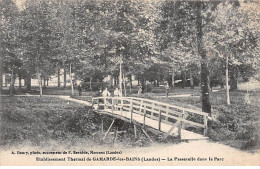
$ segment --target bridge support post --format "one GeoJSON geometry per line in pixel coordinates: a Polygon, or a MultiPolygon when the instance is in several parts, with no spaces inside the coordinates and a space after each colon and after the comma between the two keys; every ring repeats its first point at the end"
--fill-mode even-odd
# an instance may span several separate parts
{"type": "Polygon", "coordinates": [[[137,137],[136,125],[134,125],[134,129],[135,141],[137,137]]]}
{"type": "Polygon", "coordinates": [[[147,133],[143,128],[141,128],[144,133],[150,141],[151,142],[153,143],[152,139],[150,137],[147,133]]]}
{"type": "Polygon", "coordinates": [[[167,140],[166,139],[171,133],[174,129],[176,127],[180,124],[180,120],[177,120],[175,124],[174,122],[174,124],[168,132],[164,135],[163,140],[167,140]]]}
{"type": "Polygon", "coordinates": [[[102,134],[104,131],[104,127],[103,118],[101,118],[101,128],[102,134]]]}
{"type": "MultiPolygon", "coordinates": [[[[183,113],[180,118],[180,121],[178,127],[178,135],[181,140],[181,133],[182,125],[182,121],[184,114],[185,113],[183,113]]],[[[184,111],[183,110],[183,112],[184,112],[184,111]]]]}
{"type": "Polygon", "coordinates": [[[103,142],[105,140],[111,129],[115,121],[115,120],[114,118],[111,124],[104,137],[103,138],[103,142]]]}
{"type": "Polygon", "coordinates": [[[113,142],[113,146],[115,141],[116,141],[117,136],[118,126],[117,128],[114,132],[114,136],[112,144],[113,142]]]}
{"type": "Polygon", "coordinates": [[[107,100],[108,99],[104,98],[104,111],[106,111],[107,107],[107,100]]]}

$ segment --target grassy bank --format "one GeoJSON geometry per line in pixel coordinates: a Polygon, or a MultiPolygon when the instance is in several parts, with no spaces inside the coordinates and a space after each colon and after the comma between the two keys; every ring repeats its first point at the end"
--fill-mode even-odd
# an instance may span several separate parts
{"type": "MultiPolygon", "coordinates": [[[[250,104],[245,104],[245,92],[241,91],[235,91],[230,93],[231,98],[231,104],[229,105],[226,104],[226,97],[225,92],[211,92],[210,96],[212,107],[212,114],[216,120],[209,124],[210,128],[209,127],[208,135],[211,140],[219,141],[237,148],[244,149],[260,149],[259,140],[259,135],[260,137],[259,128],[260,115],[259,108],[259,92],[250,92],[250,104]]],[[[146,98],[153,99],[163,102],[181,106],[183,107],[201,110],[201,102],[200,97],[162,97],[158,97],[152,93],[148,93],[141,96],[146,98]]]]}
{"type": "MultiPolygon", "coordinates": [[[[100,116],[99,114],[92,112],[91,107],[85,107],[79,104],[58,99],[54,97],[45,97],[31,96],[29,97],[1,97],[0,114],[1,118],[0,123],[0,131],[1,135],[0,144],[1,148],[7,149],[12,146],[22,146],[26,145],[31,146],[35,146],[48,147],[54,144],[58,147],[61,145],[64,147],[69,147],[77,145],[83,145],[86,147],[109,146],[124,147],[149,146],[150,142],[142,132],[140,128],[137,128],[137,138],[135,138],[132,124],[127,123],[117,119],[111,131],[111,132],[105,141],[102,140],[104,134],[101,130],[101,119],[103,118],[105,132],[107,130],[113,119],[108,116],[100,116]],[[114,134],[115,130],[119,131],[116,135],[114,134]]],[[[154,141],[160,142],[160,138],[150,133],[149,134],[154,141]]]]}

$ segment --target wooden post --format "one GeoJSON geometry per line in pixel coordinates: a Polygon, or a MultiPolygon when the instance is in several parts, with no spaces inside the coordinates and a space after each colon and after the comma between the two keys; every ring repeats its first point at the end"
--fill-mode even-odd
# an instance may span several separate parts
{"type": "Polygon", "coordinates": [[[106,100],[107,102],[106,98],[107,97],[103,98],[104,104],[104,109],[106,112],[106,100]]]}
{"type": "Polygon", "coordinates": [[[169,110],[169,106],[167,106],[166,109],[166,114],[165,121],[168,122],[168,116],[169,110]]]}
{"type": "Polygon", "coordinates": [[[69,74],[70,78],[71,92],[71,96],[75,95],[74,94],[74,90],[72,76],[72,65],[70,62],[70,69],[69,74]]]}
{"type": "Polygon", "coordinates": [[[159,120],[158,126],[158,130],[161,131],[161,110],[159,110],[159,118],[158,122],[159,120]]]}
{"type": "Polygon", "coordinates": [[[104,137],[103,138],[103,142],[105,140],[113,125],[115,121],[115,120],[114,118],[111,124],[104,137]]]}
{"type": "Polygon", "coordinates": [[[205,116],[204,117],[204,128],[205,126],[204,130],[204,134],[203,132],[204,136],[207,136],[207,118],[209,117],[205,116]]]}
{"type": "Polygon", "coordinates": [[[145,123],[146,111],[146,106],[144,104],[144,109],[143,122],[143,127],[145,127],[145,123]]]}
{"type": "Polygon", "coordinates": [[[113,97],[112,100],[112,105],[111,109],[112,115],[114,110],[114,105],[115,101],[113,97]]]}
{"type": "Polygon", "coordinates": [[[134,130],[135,140],[137,137],[136,124],[135,126],[134,124],[134,130]]]}
{"type": "Polygon", "coordinates": [[[133,116],[133,103],[132,98],[130,104],[130,108],[131,116],[130,121],[132,124],[133,116]]]}
{"type": "Polygon", "coordinates": [[[178,128],[178,135],[181,140],[181,133],[182,125],[183,113],[180,117],[179,121],[180,119],[180,122],[178,128]]]}
{"type": "Polygon", "coordinates": [[[151,117],[153,120],[153,115],[154,105],[155,105],[153,101],[152,106],[152,107],[151,111],[152,109],[151,113],[151,117]]]}
{"type": "Polygon", "coordinates": [[[150,137],[147,133],[143,128],[141,128],[144,133],[150,141],[151,142],[153,143],[152,139],[150,137]]]}
{"type": "Polygon", "coordinates": [[[114,132],[113,144],[113,146],[115,141],[116,141],[117,136],[118,126],[114,132]]]}
{"type": "Polygon", "coordinates": [[[180,120],[180,119],[176,121],[177,122],[173,124],[175,125],[172,125],[171,129],[164,135],[163,140],[165,140],[171,133],[178,124],[179,126],[180,120]]]}
{"type": "Polygon", "coordinates": [[[121,96],[120,102],[121,100],[120,109],[120,114],[122,117],[123,105],[123,100],[121,96]]]}
{"type": "Polygon", "coordinates": [[[142,113],[143,101],[144,100],[141,100],[140,109],[140,113],[142,113]]]}

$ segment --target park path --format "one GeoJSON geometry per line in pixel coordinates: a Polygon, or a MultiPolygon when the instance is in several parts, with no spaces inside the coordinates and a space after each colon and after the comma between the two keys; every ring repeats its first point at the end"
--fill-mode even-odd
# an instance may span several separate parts
{"type": "MultiPolygon", "coordinates": [[[[133,165],[256,165],[260,166],[260,151],[258,150],[254,153],[239,150],[229,146],[217,142],[213,142],[209,140],[195,140],[197,141],[182,142],[178,144],[173,144],[169,143],[165,144],[160,144],[154,143],[148,147],[140,147],[132,148],[122,147],[118,148],[114,147],[105,147],[89,148],[88,145],[80,144],[76,146],[70,148],[70,150],[76,150],[80,151],[84,150],[88,151],[92,150],[101,151],[107,150],[114,151],[119,148],[123,153],[117,156],[122,157],[137,157],[156,158],[165,159],[167,160],[159,162],[137,162],[139,161],[131,162],[114,162],[104,163],[92,162],[87,163],[90,165],[98,164],[103,165],[126,165],[124,164],[133,165]],[[182,158],[190,158],[192,157],[196,158],[196,161],[168,161],[167,159],[182,158]],[[209,160],[203,161],[199,161],[198,158],[210,159],[209,157],[216,160],[210,161],[209,160]]],[[[28,165],[42,165],[51,164],[48,162],[41,162],[35,161],[35,156],[19,156],[19,158],[13,158],[13,155],[11,155],[10,150],[0,150],[1,165],[9,165],[13,164],[28,165]],[[10,159],[14,159],[11,162],[10,159]]],[[[48,147],[37,147],[23,146],[19,148],[12,148],[12,150],[19,151],[42,151],[49,150],[62,151],[67,149],[61,145],[57,143],[53,143],[48,147]]],[[[70,96],[52,95],[48,95],[48,97],[54,97],[69,101],[75,101],[80,104],[83,104],[90,107],[93,103],[72,98],[70,96]]],[[[40,95],[24,95],[22,96],[31,97],[38,96],[40,95]]],[[[86,161],[85,163],[77,163],[80,165],[86,165],[86,161]]],[[[74,157],[80,158],[80,155],[74,156],[74,157]]],[[[66,163],[60,163],[60,165],[64,165],[66,163]]],[[[71,165],[75,165],[75,163],[70,163],[71,165]]]]}
{"type": "Polygon", "coordinates": [[[256,166],[260,166],[260,152],[251,153],[249,152],[243,151],[221,144],[204,140],[200,140],[201,141],[183,142],[176,144],[157,144],[155,143],[147,147],[129,147],[125,146],[117,147],[101,146],[93,147],[89,147],[87,142],[69,147],[69,148],[57,142],[52,142],[48,147],[26,146],[14,147],[9,150],[0,150],[0,165],[38,165],[84,165],[82,166],[91,165],[150,165],[168,165],[172,166],[181,165],[190,165],[194,166],[198,165],[215,166],[241,166],[245,165],[248,166],[252,165],[256,166]],[[74,162],[76,161],[68,162],[37,161],[34,159],[38,156],[40,157],[59,158],[65,158],[69,157],[76,158],[110,157],[131,158],[135,158],[156,159],[160,158],[160,162],[147,160],[142,162],[143,161],[84,161],[74,162]],[[58,155],[20,155],[11,155],[12,151],[28,152],[37,151],[41,152],[54,151],[78,151],[76,152],[85,151],[103,152],[108,151],[120,151],[123,153],[114,155],[106,154],[97,155],[89,154],[88,155],[82,154],[74,154],[68,155],[64,154],[58,155]],[[190,159],[193,158],[192,162],[184,159],[190,159]],[[210,157],[213,161],[208,161],[210,157]]]}
{"type": "Polygon", "coordinates": [[[86,105],[87,106],[92,106],[92,103],[87,101],[80,100],[78,99],[72,98],[69,96],[60,96],[62,95],[56,97],[63,99],[64,100],[65,100],[74,102],[86,105]]]}

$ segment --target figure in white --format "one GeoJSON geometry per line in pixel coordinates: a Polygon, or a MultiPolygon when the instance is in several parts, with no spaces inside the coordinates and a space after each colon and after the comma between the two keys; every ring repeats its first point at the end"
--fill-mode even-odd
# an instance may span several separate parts
{"type": "MultiPolygon", "coordinates": [[[[105,97],[110,97],[110,93],[107,88],[107,86],[103,92],[102,91],[102,96],[105,97]]],[[[106,110],[107,104],[108,103],[106,98],[104,98],[104,110],[106,110]]]]}

